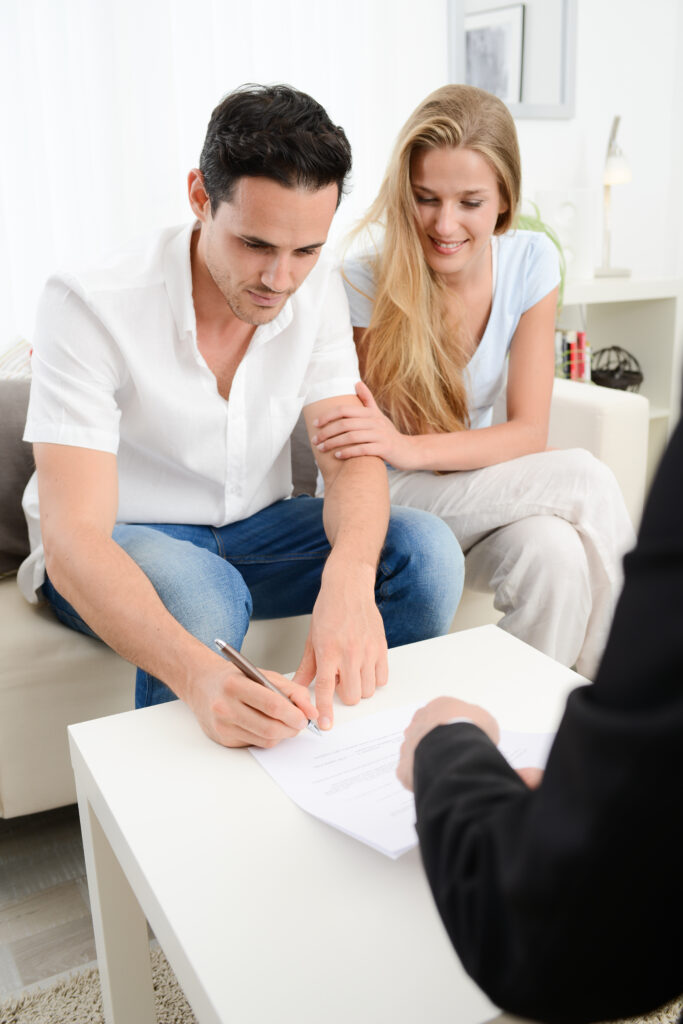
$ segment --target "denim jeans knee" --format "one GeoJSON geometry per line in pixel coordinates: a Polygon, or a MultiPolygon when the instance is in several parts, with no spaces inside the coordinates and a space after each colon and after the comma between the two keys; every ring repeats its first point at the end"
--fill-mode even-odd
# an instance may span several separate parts
{"type": "MultiPolygon", "coordinates": [[[[215,637],[221,637],[239,649],[247,630],[252,610],[250,593],[239,572],[229,563],[215,553],[215,543],[210,529],[205,527],[154,525],[147,526],[120,524],[114,528],[113,538],[130,556],[149,578],[166,609],[186,630],[212,650],[215,637]]],[[[173,700],[176,696],[165,683],[139,668],[136,679],[136,707],[144,707],[173,700]]]]}
{"type": "Polygon", "coordinates": [[[380,561],[376,591],[377,603],[383,617],[388,643],[390,647],[439,636],[448,632],[462,594],[464,583],[464,557],[455,536],[443,521],[430,513],[401,506],[392,506],[390,523],[380,561]]]}

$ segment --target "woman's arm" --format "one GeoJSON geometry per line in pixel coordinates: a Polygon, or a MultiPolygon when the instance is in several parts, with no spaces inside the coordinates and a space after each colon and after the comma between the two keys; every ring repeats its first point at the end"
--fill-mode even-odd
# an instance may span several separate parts
{"type": "MultiPolygon", "coordinates": [[[[346,459],[362,455],[378,455],[395,468],[405,470],[469,470],[483,467],[542,450],[546,448],[554,363],[554,323],[558,289],[553,290],[521,316],[511,343],[507,392],[507,422],[482,429],[441,434],[408,435],[400,433],[378,408],[368,389],[363,384],[357,388],[362,407],[339,406],[320,419],[314,443],[322,451],[334,451],[337,458],[346,459]]],[[[362,338],[363,330],[356,327],[354,333],[357,343],[362,338]]]]}

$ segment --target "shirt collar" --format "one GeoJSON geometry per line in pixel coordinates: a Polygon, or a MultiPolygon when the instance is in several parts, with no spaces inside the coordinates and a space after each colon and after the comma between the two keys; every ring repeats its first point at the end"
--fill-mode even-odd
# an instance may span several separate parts
{"type": "Polygon", "coordinates": [[[164,278],[168,297],[179,337],[182,337],[189,333],[196,337],[196,319],[192,295],[192,281],[190,251],[190,244],[193,231],[199,227],[199,222],[195,221],[177,231],[168,242],[164,255],[164,278]]]}

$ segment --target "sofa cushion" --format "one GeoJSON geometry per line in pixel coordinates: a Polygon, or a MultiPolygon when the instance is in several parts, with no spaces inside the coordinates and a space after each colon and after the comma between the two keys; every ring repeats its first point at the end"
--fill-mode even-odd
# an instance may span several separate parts
{"type": "Polygon", "coordinates": [[[31,445],[21,440],[25,424],[30,385],[29,380],[13,379],[0,379],[0,577],[16,572],[20,564],[29,553],[29,544],[27,528],[21,505],[23,492],[34,467],[31,445]]]}
{"type": "Polygon", "coordinates": [[[304,418],[302,413],[295,427],[290,439],[293,489],[292,493],[295,497],[302,494],[315,495],[317,480],[317,464],[312,451],[304,418]]]}

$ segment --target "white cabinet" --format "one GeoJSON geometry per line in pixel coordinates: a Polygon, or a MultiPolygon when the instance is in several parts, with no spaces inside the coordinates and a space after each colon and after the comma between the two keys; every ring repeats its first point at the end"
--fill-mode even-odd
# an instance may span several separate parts
{"type": "Polygon", "coordinates": [[[678,419],[681,399],[683,308],[683,281],[679,279],[645,280],[626,278],[608,278],[568,282],[565,287],[564,306],[558,318],[558,327],[568,330],[584,330],[593,353],[602,348],[616,345],[631,353],[639,362],[644,378],[639,392],[648,398],[650,405],[648,476],[652,476],[670,433],[678,419]]]}

